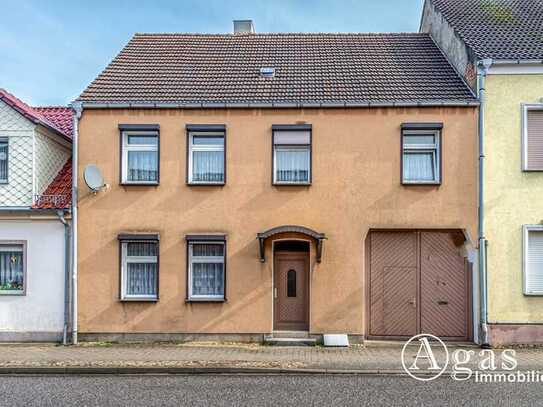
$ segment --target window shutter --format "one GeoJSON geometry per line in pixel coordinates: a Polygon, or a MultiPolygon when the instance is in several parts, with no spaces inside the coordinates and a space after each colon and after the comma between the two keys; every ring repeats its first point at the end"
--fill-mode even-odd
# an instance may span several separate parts
{"type": "Polygon", "coordinates": [[[526,259],[525,282],[525,294],[543,294],[543,231],[536,231],[532,230],[528,232],[528,237],[526,259]]]}
{"type": "Polygon", "coordinates": [[[526,127],[527,135],[527,170],[543,170],[543,110],[528,110],[527,113],[527,129],[526,127]]]}
{"type": "Polygon", "coordinates": [[[277,145],[308,145],[311,143],[310,138],[310,131],[275,131],[274,142],[277,145]]]}

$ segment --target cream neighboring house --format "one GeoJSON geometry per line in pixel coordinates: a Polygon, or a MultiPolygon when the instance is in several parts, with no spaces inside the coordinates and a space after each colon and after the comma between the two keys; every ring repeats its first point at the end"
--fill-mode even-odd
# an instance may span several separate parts
{"type": "Polygon", "coordinates": [[[69,212],[71,201],[71,152],[72,110],[65,107],[31,107],[4,90],[0,88],[0,341],[48,340],[60,340],[68,328],[69,304],[66,296],[69,292],[68,278],[69,252],[69,212]]]}
{"type": "Polygon", "coordinates": [[[492,345],[515,343],[543,343],[543,199],[543,79],[543,0],[426,0],[420,30],[430,33],[452,64],[481,98],[483,150],[484,156],[482,213],[480,239],[486,241],[487,311],[482,307],[487,334],[485,340],[492,345]]]}

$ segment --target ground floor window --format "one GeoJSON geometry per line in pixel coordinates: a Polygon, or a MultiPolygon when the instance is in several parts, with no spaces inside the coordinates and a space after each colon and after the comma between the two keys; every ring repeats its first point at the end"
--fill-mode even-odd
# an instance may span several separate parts
{"type": "Polygon", "coordinates": [[[11,294],[20,295],[25,293],[25,279],[26,275],[25,270],[26,265],[25,254],[25,243],[21,242],[0,242],[0,294],[11,294]]]}
{"type": "Polygon", "coordinates": [[[543,295],[543,225],[524,225],[524,259],[523,263],[524,281],[524,293],[527,295],[543,295]]]}
{"type": "Polygon", "coordinates": [[[224,300],[225,296],[225,254],[226,240],[197,240],[188,238],[188,300],[224,300]]]}
{"type": "Polygon", "coordinates": [[[123,240],[121,244],[121,299],[126,300],[156,300],[158,297],[158,241],[123,240]]]}

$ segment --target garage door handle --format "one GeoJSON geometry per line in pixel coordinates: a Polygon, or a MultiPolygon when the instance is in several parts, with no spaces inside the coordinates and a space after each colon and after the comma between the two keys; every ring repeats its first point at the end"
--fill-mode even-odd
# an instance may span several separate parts
{"type": "Polygon", "coordinates": [[[442,305],[447,305],[448,303],[448,301],[441,300],[437,302],[439,303],[437,304],[442,305]]]}
{"type": "Polygon", "coordinates": [[[411,305],[415,305],[416,303],[416,299],[411,299],[413,300],[409,300],[408,303],[409,304],[411,305]]]}

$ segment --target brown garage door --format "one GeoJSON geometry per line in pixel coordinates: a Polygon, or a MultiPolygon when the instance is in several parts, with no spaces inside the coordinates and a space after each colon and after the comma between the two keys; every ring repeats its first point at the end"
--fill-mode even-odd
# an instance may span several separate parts
{"type": "Polygon", "coordinates": [[[439,231],[401,231],[397,232],[372,232],[370,236],[369,307],[369,337],[398,338],[410,337],[418,333],[427,333],[451,340],[468,340],[470,335],[469,323],[470,303],[468,269],[461,249],[463,238],[459,232],[439,231]]]}

